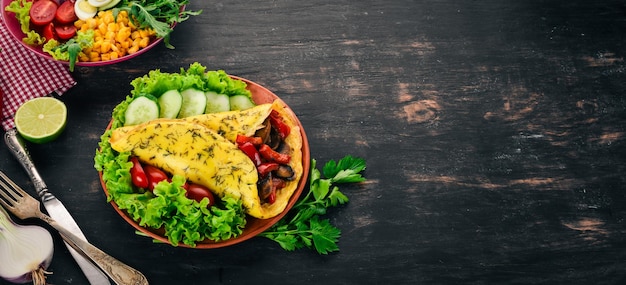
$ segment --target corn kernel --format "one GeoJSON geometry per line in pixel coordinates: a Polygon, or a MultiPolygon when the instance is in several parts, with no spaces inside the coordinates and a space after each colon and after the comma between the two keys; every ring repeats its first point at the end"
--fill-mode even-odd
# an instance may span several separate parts
{"type": "Polygon", "coordinates": [[[110,31],[114,32],[118,31],[118,25],[115,23],[108,23],[107,26],[107,31],[112,32],[110,31]]]}
{"type": "Polygon", "coordinates": [[[87,19],[85,24],[87,25],[89,29],[95,29],[98,25],[97,20],[94,18],[90,18],[88,19],[87,19]]]}
{"type": "Polygon", "coordinates": [[[128,49],[128,53],[131,54],[132,54],[136,53],[139,49],[139,47],[134,45],[132,46],[128,49]]]}
{"type": "Polygon", "coordinates": [[[128,49],[131,45],[131,42],[128,38],[127,40],[120,42],[120,47],[124,49],[128,49]]]}
{"type": "Polygon", "coordinates": [[[147,47],[150,41],[150,38],[146,37],[144,38],[142,38],[139,42],[139,46],[140,48],[144,48],[147,47]]]}
{"type": "Polygon", "coordinates": [[[84,20],[78,20],[73,24],[81,31],[86,32],[89,30],[94,30],[94,42],[91,48],[85,48],[78,57],[80,61],[94,61],[114,59],[130,54],[134,53],[148,46],[152,38],[155,34],[153,30],[149,29],[138,30],[138,27],[130,19],[127,11],[121,11],[114,17],[111,10],[99,11],[96,17],[84,20]]]}
{"type": "Polygon", "coordinates": [[[109,41],[103,41],[101,45],[100,52],[103,53],[108,53],[111,49],[111,42],[109,41]]]}
{"type": "Polygon", "coordinates": [[[100,34],[105,34],[107,31],[107,25],[103,22],[102,22],[98,24],[97,29],[102,33],[100,34]]]}

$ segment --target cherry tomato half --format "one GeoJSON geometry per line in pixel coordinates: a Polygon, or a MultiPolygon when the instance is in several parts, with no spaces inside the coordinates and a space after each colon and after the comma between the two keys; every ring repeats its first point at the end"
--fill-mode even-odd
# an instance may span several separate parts
{"type": "Polygon", "coordinates": [[[209,199],[209,203],[208,206],[210,206],[214,205],[215,201],[215,199],[212,193],[208,188],[198,184],[190,183],[187,187],[186,197],[195,200],[199,202],[205,197],[209,199]]]}
{"type": "Polygon", "coordinates": [[[43,28],[42,33],[46,40],[56,39],[55,28],[54,23],[52,22],[50,22],[43,28]]]}
{"type": "Polygon", "coordinates": [[[34,2],[29,11],[30,20],[34,25],[41,26],[47,25],[53,21],[57,9],[57,5],[54,1],[48,0],[41,0],[34,2]]]}
{"type": "Polygon", "coordinates": [[[54,19],[59,23],[64,24],[68,24],[72,23],[78,19],[74,9],[74,1],[67,0],[64,2],[57,8],[54,19]]]}
{"type": "Polygon", "coordinates": [[[72,24],[66,24],[64,25],[56,25],[55,27],[55,31],[58,38],[63,40],[67,40],[73,37],[76,33],[76,27],[72,24]]]}
{"type": "Polygon", "coordinates": [[[153,190],[156,185],[160,182],[168,179],[168,177],[166,173],[160,169],[156,167],[149,165],[144,165],[143,167],[149,181],[149,185],[148,186],[150,190],[153,190]]]}
{"type": "Polygon", "coordinates": [[[138,160],[137,157],[131,157],[130,159],[133,164],[133,165],[130,170],[131,178],[133,184],[137,187],[143,188],[147,188],[148,186],[148,179],[144,170],[142,166],[138,160]]]}

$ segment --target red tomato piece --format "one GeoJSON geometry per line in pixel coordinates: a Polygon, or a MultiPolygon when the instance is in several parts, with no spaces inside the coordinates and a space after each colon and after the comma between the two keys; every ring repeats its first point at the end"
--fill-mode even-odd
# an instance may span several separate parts
{"type": "Polygon", "coordinates": [[[73,23],[74,21],[78,20],[78,18],[75,12],[74,7],[74,1],[67,0],[61,4],[57,9],[55,15],[55,19],[58,23],[67,24],[73,23]]]}
{"type": "Polygon", "coordinates": [[[131,157],[130,159],[133,164],[133,165],[130,170],[131,178],[133,184],[137,187],[143,188],[147,188],[149,183],[145,172],[143,168],[137,158],[138,157],[131,157]]]}
{"type": "Polygon", "coordinates": [[[258,151],[263,158],[269,161],[274,161],[283,164],[288,164],[290,160],[290,156],[286,154],[281,153],[274,150],[269,146],[266,144],[262,144],[264,145],[261,145],[258,151]]]}
{"type": "Polygon", "coordinates": [[[63,40],[67,40],[75,36],[76,34],[76,27],[72,24],[68,24],[66,25],[59,25],[55,26],[55,31],[58,38],[63,40]]]}
{"type": "Polygon", "coordinates": [[[160,182],[168,179],[168,177],[166,173],[160,169],[151,165],[146,165],[143,167],[148,179],[149,183],[149,190],[153,190],[156,185],[160,182]]]}
{"type": "Polygon", "coordinates": [[[270,119],[270,123],[278,132],[280,136],[283,140],[290,134],[290,127],[281,119],[279,114],[276,110],[272,110],[269,117],[270,119]]]}
{"type": "Polygon", "coordinates": [[[251,144],[255,145],[259,145],[263,143],[263,139],[260,137],[251,137],[240,134],[238,134],[236,138],[236,142],[238,145],[247,142],[253,143],[251,144]]]}
{"type": "Polygon", "coordinates": [[[57,8],[57,4],[53,1],[49,0],[41,0],[34,2],[29,11],[30,21],[35,25],[39,26],[43,26],[48,24],[52,22],[55,16],[57,8]]]}
{"type": "Polygon", "coordinates": [[[260,165],[261,163],[261,158],[259,153],[256,148],[253,144],[249,142],[244,142],[246,143],[240,144],[238,145],[239,149],[243,151],[253,162],[256,166],[260,165]]]}
{"type": "Polygon", "coordinates": [[[194,200],[198,202],[201,202],[203,198],[208,198],[209,202],[208,206],[210,206],[214,205],[215,201],[215,199],[211,191],[206,187],[198,184],[190,183],[187,188],[186,197],[194,200]]]}
{"type": "Polygon", "coordinates": [[[269,173],[278,169],[280,165],[278,163],[272,162],[264,162],[266,163],[262,163],[256,167],[259,174],[263,177],[264,177],[269,173]]]}
{"type": "Polygon", "coordinates": [[[55,28],[54,23],[52,22],[50,22],[43,28],[42,33],[46,40],[56,39],[55,28]]]}

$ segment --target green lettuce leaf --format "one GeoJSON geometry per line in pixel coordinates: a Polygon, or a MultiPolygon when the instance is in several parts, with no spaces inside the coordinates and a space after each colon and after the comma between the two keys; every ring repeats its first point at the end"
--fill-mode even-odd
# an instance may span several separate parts
{"type": "Polygon", "coordinates": [[[25,33],[26,36],[21,40],[28,45],[35,46],[39,46],[45,43],[46,42],[46,38],[42,36],[38,33],[32,30],[25,33]]]}
{"type": "Polygon", "coordinates": [[[28,34],[30,30],[30,20],[29,11],[33,3],[26,0],[14,0],[5,7],[5,11],[11,12],[15,13],[16,18],[20,24],[21,30],[24,34],[28,34]]]}
{"type": "Polygon", "coordinates": [[[180,73],[165,73],[158,70],[152,70],[145,76],[134,79],[131,84],[134,88],[131,92],[131,96],[138,96],[141,94],[150,94],[158,98],[162,94],[169,90],[175,89],[181,91],[186,89],[193,88],[203,91],[212,91],[230,96],[239,95],[245,95],[251,97],[250,91],[246,89],[247,85],[245,82],[232,79],[224,70],[206,71],[205,67],[195,61],[187,70],[181,68],[180,73]]]}

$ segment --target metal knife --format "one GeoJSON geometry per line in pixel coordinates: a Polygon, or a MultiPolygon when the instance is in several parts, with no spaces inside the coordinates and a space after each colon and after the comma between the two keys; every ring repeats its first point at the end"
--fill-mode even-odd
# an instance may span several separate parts
{"type": "MultiPolygon", "coordinates": [[[[31,179],[40,198],[46,210],[51,217],[64,227],[71,231],[75,235],[85,241],[87,240],[75,221],[65,207],[53,194],[49,192],[47,187],[37,170],[26,148],[23,140],[17,133],[17,129],[10,129],[5,132],[5,142],[11,152],[17,159],[26,171],[31,179]]],[[[72,247],[72,246],[65,242],[67,248],[80,267],[87,278],[92,285],[109,285],[110,282],[107,276],[95,265],[72,247]]]]}

